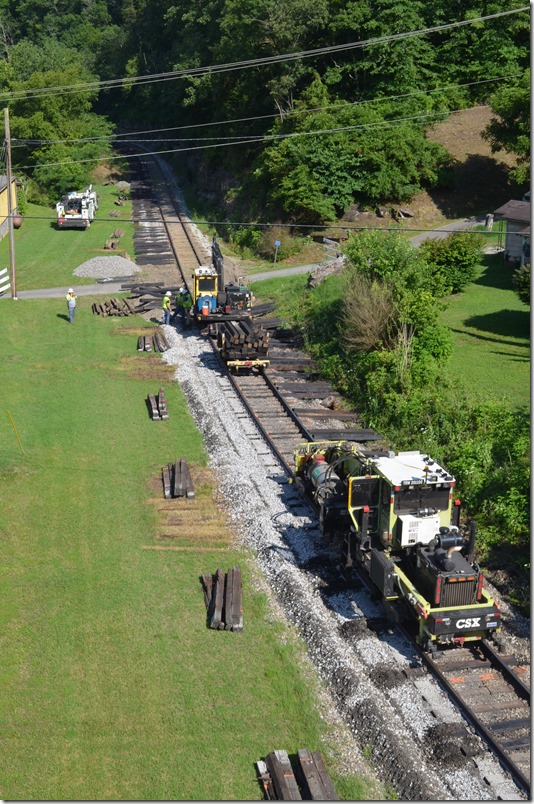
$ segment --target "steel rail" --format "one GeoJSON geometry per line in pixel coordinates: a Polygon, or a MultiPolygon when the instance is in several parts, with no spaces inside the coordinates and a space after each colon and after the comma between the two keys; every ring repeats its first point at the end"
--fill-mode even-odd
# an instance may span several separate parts
{"type": "MultiPolygon", "coordinates": [[[[526,793],[530,800],[530,780],[510,757],[506,750],[461,696],[453,685],[444,675],[431,656],[413,641],[414,646],[420,657],[430,670],[436,679],[443,687],[451,698],[474,729],[485,741],[491,748],[501,763],[511,775],[516,785],[526,793]]],[[[496,665],[501,669],[504,665],[495,652],[491,650],[486,656],[497,657],[496,665]]],[[[516,678],[520,685],[524,686],[518,676],[516,678]]],[[[511,673],[510,667],[506,667],[507,672],[511,673]]]]}

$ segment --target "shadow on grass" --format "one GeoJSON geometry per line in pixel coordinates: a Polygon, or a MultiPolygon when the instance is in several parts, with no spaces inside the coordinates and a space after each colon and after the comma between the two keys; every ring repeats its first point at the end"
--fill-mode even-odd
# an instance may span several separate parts
{"type": "Polygon", "coordinates": [[[69,316],[65,314],[59,314],[58,312],[57,317],[60,319],[62,319],[68,322],[69,322],[69,316]]]}
{"type": "Polygon", "coordinates": [[[437,189],[429,193],[433,201],[444,215],[448,218],[454,219],[492,212],[517,194],[517,189],[512,186],[509,179],[509,168],[504,164],[493,157],[476,154],[471,154],[462,162],[456,162],[452,169],[456,186],[450,190],[437,189]]]}
{"type": "Polygon", "coordinates": [[[484,268],[479,277],[475,280],[473,284],[505,290],[513,290],[512,278],[514,269],[506,265],[502,255],[500,253],[493,255],[486,255],[482,262],[484,268]]]}
{"type": "MultiPolygon", "coordinates": [[[[484,332],[488,332],[506,338],[512,338],[519,340],[511,345],[524,348],[528,348],[529,344],[528,341],[530,329],[530,315],[528,311],[506,310],[502,310],[498,312],[481,315],[472,316],[464,320],[464,326],[472,328],[484,332]]],[[[482,340],[496,340],[479,334],[467,333],[482,340]]]]}

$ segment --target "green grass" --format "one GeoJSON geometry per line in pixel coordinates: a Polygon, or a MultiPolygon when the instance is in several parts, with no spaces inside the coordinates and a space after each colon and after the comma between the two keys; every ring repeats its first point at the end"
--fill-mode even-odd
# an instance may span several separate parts
{"type": "Polygon", "coordinates": [[[512,270],[505,266],[501,255],[486,256],[476,281],[466,288],[464,292],[448,299],[448,305],[441,317],[441,322],[451,328],[454,338],[454,342],[451,371],[463,384],[467,396],[475,400],[491,399],[508,401],[512,407],[528,406],[530,401],[530,310],[519,299],[512,288],[512,270]]]}
{"type": "MultiPolygon", "coordinates": [[[[91,297],[79,303],[74,326],[67,325],[63,301],[2,301],[3,335],[0,371],[1,581],[2,586],[0,672],[0,793],[3,800],[257,800],[262,798],[253,763],[276,748],[321,750],[347,800],[379,798],[356,776],[335,774],[334,747],[314,703],[314,684],[303,675],[301,642],[270,615],[264,594],[255,591],[248,554],[230,547],[229,552],[153,550],[159,517],[149,497],[162,497],[160,474],[162,465],[185,454],[192,469],[206,472],[207,456],[177,383],[163,378],[161,357],[136,353],[136,328],[152,326],[138,319],[103,319],[90,314],[91,297]],[[237,634],[208,629],[199,575],[237,564],[243,568],[244,632],[237,634]],[[163,384],[168,400],[170,420],[152,422],[144,398],[163,384]],[[21,451],[8,411],[20,437],[21,451]]],[[[205,511],[212,504],[208,488],[205,511]]]]}
{"type": "MultiPolygon", "coordinates": [[[[114,201],[118,198],[119,190],[114,186],[93,185],[99,197],[99,206],[95,219],[87,230],[63,229],[57,229],[55,208],[29,204],[23,219],[22,227],[14,232],[16,280],[17,292],[39,288],[69,286],[73,281],[73,271],[78,265],[95,256],[119,254],[133,256],[133,224],[131,220],[131,202],[126,201],[123,207],[115,206],[114,201]],[[118,249],[104,251],[103,246],[117,228],[124,232],[118,249]],[[120,217],[108,217],[111,211],[118,212],[120,217]]],[[[5,237],[0,243],[0,267],[10,267],[9,238],[5,237]]],[[[93,284],[95,279],[75,276],[76,285],[93,284]]]]}

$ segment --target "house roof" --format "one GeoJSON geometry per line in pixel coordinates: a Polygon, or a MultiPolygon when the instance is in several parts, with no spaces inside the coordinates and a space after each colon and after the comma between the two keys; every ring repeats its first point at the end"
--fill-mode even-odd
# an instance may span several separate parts
{"type": "Polygon", "coordinates": [[[523,229],[519,230],[516,234],[523,237],[529,237],[530,239],[531,233],[531,228],[532,227],[528,226],[523,229]]]}
{"type": "Polygon", "coordinates": [[[526,223],[530,223],[531,215],[531,202],[515,200],[511,200],[493,212],[494,215],[506,220],[526,223]]]}

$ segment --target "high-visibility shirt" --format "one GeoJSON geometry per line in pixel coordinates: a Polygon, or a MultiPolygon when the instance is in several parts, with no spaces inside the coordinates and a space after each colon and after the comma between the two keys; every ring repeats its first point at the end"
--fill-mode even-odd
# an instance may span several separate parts
{"type": "Polygon", "coordinates": [[[165,309],[171,309],[171,306],[170,297],[164,295],[162,303],[162,308],[165,309]]]}
{"type": "Polygon", "coordinates": [[[180,294],[180,295],[177,299],[177,303],[181,305],[183,307],[191,307],[193,303],[191,296],[189,293],[185,293],[187,294],[180,294]]]}

